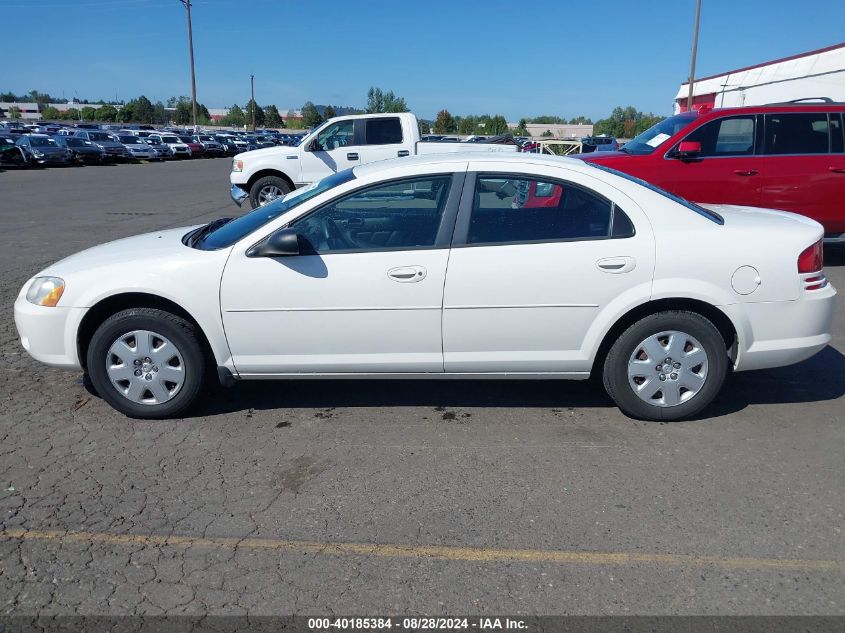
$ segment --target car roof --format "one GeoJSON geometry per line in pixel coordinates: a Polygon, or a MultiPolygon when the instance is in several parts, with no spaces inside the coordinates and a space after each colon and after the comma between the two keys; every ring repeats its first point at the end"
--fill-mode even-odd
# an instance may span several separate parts
{"type": "MultiPolygon", "coordinates": [[[[789,103],[720,108],[706,109],[702,111],[696,111],[692,113],[696,119],[715,118],[727,115],[758,114],[793,112],[792,113],[845,112],[845,103],[818,102],[817,103],[805,103],[799,104],[789,103]]],[[[682,112],[681,114],[689,114],[689,112],[682,112]]]]}
{"type": "Polygon", "coordinates": [[[529,164],[561,166],[581,171],[585,169],[584,161],[566,157],[516,152],[489,152],[467,151],[399,158],[375,162],[357,166],[353,168],[353,173],[358,177],[363,177],[385,169],[412,166],[438,165],[469,162],[478,163],[510,163],[516,165],[525,165],[529,164]]]}

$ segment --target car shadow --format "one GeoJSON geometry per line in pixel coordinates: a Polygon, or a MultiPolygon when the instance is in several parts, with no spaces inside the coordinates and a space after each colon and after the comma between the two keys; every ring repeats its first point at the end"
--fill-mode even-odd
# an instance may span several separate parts
{"type": "MultiPolygon", "coordinates": [[[[541,408],[614,407],[598,381],[532,380],[353,380],[321,380],[244,381],[231,388],[217,391],[190,412],[189,417],[211,416],[242,411],[296,408],[403,407],[451,407],[541,408]]],[[[809,403],[834,400],[845,395],[845,356],[829,345],[812,359],[788,367],[732,374],[714,403],[692,421],[700,421],[739,412],[750,405],[809,403]]]]}

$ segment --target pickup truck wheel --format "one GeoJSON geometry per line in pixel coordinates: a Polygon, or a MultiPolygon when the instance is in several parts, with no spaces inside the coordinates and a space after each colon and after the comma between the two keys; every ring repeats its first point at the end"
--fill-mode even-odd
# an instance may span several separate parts
{"type": "Polygon", "coordinates": [[[720,390],[729,368],[729,361],[724,340],[715,326],[703,316],[689,311],[665,311],[645,317],[628,328],[614,343],[605,360],[603,371],[603,383],[608,394],[625,414],[638,419],[670,421],[686,419],[698,413],[711,403],[720,390]]]}
{"type": "Polygon", "coordinates": [[[266,176],[256,181],[251,187],[249,198],[251,206],[254,209],[283,196],[291,191],[289,183],[282,178],[277,176],[266,176]]]}

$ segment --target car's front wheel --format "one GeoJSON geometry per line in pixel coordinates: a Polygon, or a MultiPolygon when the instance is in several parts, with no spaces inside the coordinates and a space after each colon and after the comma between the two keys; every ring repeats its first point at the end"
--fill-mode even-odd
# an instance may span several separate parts
{"type": "Polygon", "coordinates": [[[250,194],[249,198],[251,206],[254,209],[259,207],[285,195],[291,191],[290,185],[283,178],[276,176],[266,176],[256,181],[250,189],[250,194]]]}
{"type": "Polygon", "coordinates": [[[196,326],[181,317],[161,310],[149,308],[133,308],[115,314],[102,323],[92,337],[87,354],[87,368],[92,383],[98,394],[117,410],[132,418],[158,419],[178,416],[189,408],[197,399],[201,391],[206,371],[206,364],[196,326]]]}
{"type": "Polygon", "coordinates": [[[603,381],[608,394],[625,414],[635,418],[650,420],[679,420],[691,417],[709,405],[721,389],[729,367],[729,359],[723,337],[711,321],[699,314],[687,311],[665,311],[642,318],[624,331],[611,347],[604,364],[603,381]]]}

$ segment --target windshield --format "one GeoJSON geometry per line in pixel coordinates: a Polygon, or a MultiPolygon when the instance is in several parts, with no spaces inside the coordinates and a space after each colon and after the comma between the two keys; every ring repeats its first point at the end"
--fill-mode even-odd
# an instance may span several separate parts
{"type": "Polygon", "coordinates": [[[88,136],[90,140],[101,141],[110,141],[114,139],[111,136],[105,133],[99,132],[88,132],[88,136]]]}
{"type": "Polygon", "coordinates": [[[309,186],[301,188],[289,193],[283,197],[256,209],[223,225],[206,236],[198,243],[193,246],[203,250],[213,250],[227,247],[271,221],[290,211],[300,204],[320,194],[355,178],[351,168],[327,177],[309,186]]]}
{"type": "Polygon", "coordinates": [[[118,138],[121,143],[126,144],[141,144],[138,138],[134,136],[119,136],[118,138]]]}
{"type": "Polygon", "coordinates": [[[179,139],[183,142],[187,144],[190,144],[194,142],[192,138],[190,137],[185,136],[183,137],[179,137],[179,139]]]}
{"type": "Polygon", "coordinates": [[[82,139],[65,137],[62,141],[65,145],[73,147],[82,147],[87,144],[91,145],[89,141],[85,141],[82,139]]]}
{"type": "Polygon", "coordinates": [[[30,145],[37,147],[57,147],[58,145],[55,140],[51,138],[39,137],[30,137],[30,145]]]}
{"type": "Polygon", "coordinates": [[[639,155],[651,154],[658,147],[685,127],[699,116],[694,112],[687,112],[663,120],[639,135],[624,145],[623,150],[627,153],[639,155]]]}
{"type": "Polygon", "coordinates": [[[206,135],[202,135],[198,136],[199,140],[204,141],[211,141],[215,140],[212,136],[206,135]]]}
{"type": "Polygon", "coordinates": [[[179,143],[179,139],[177,137],[173,136],[164,136],[166,137],[162,137],[162,142],[172,144],[179,143]]]}

